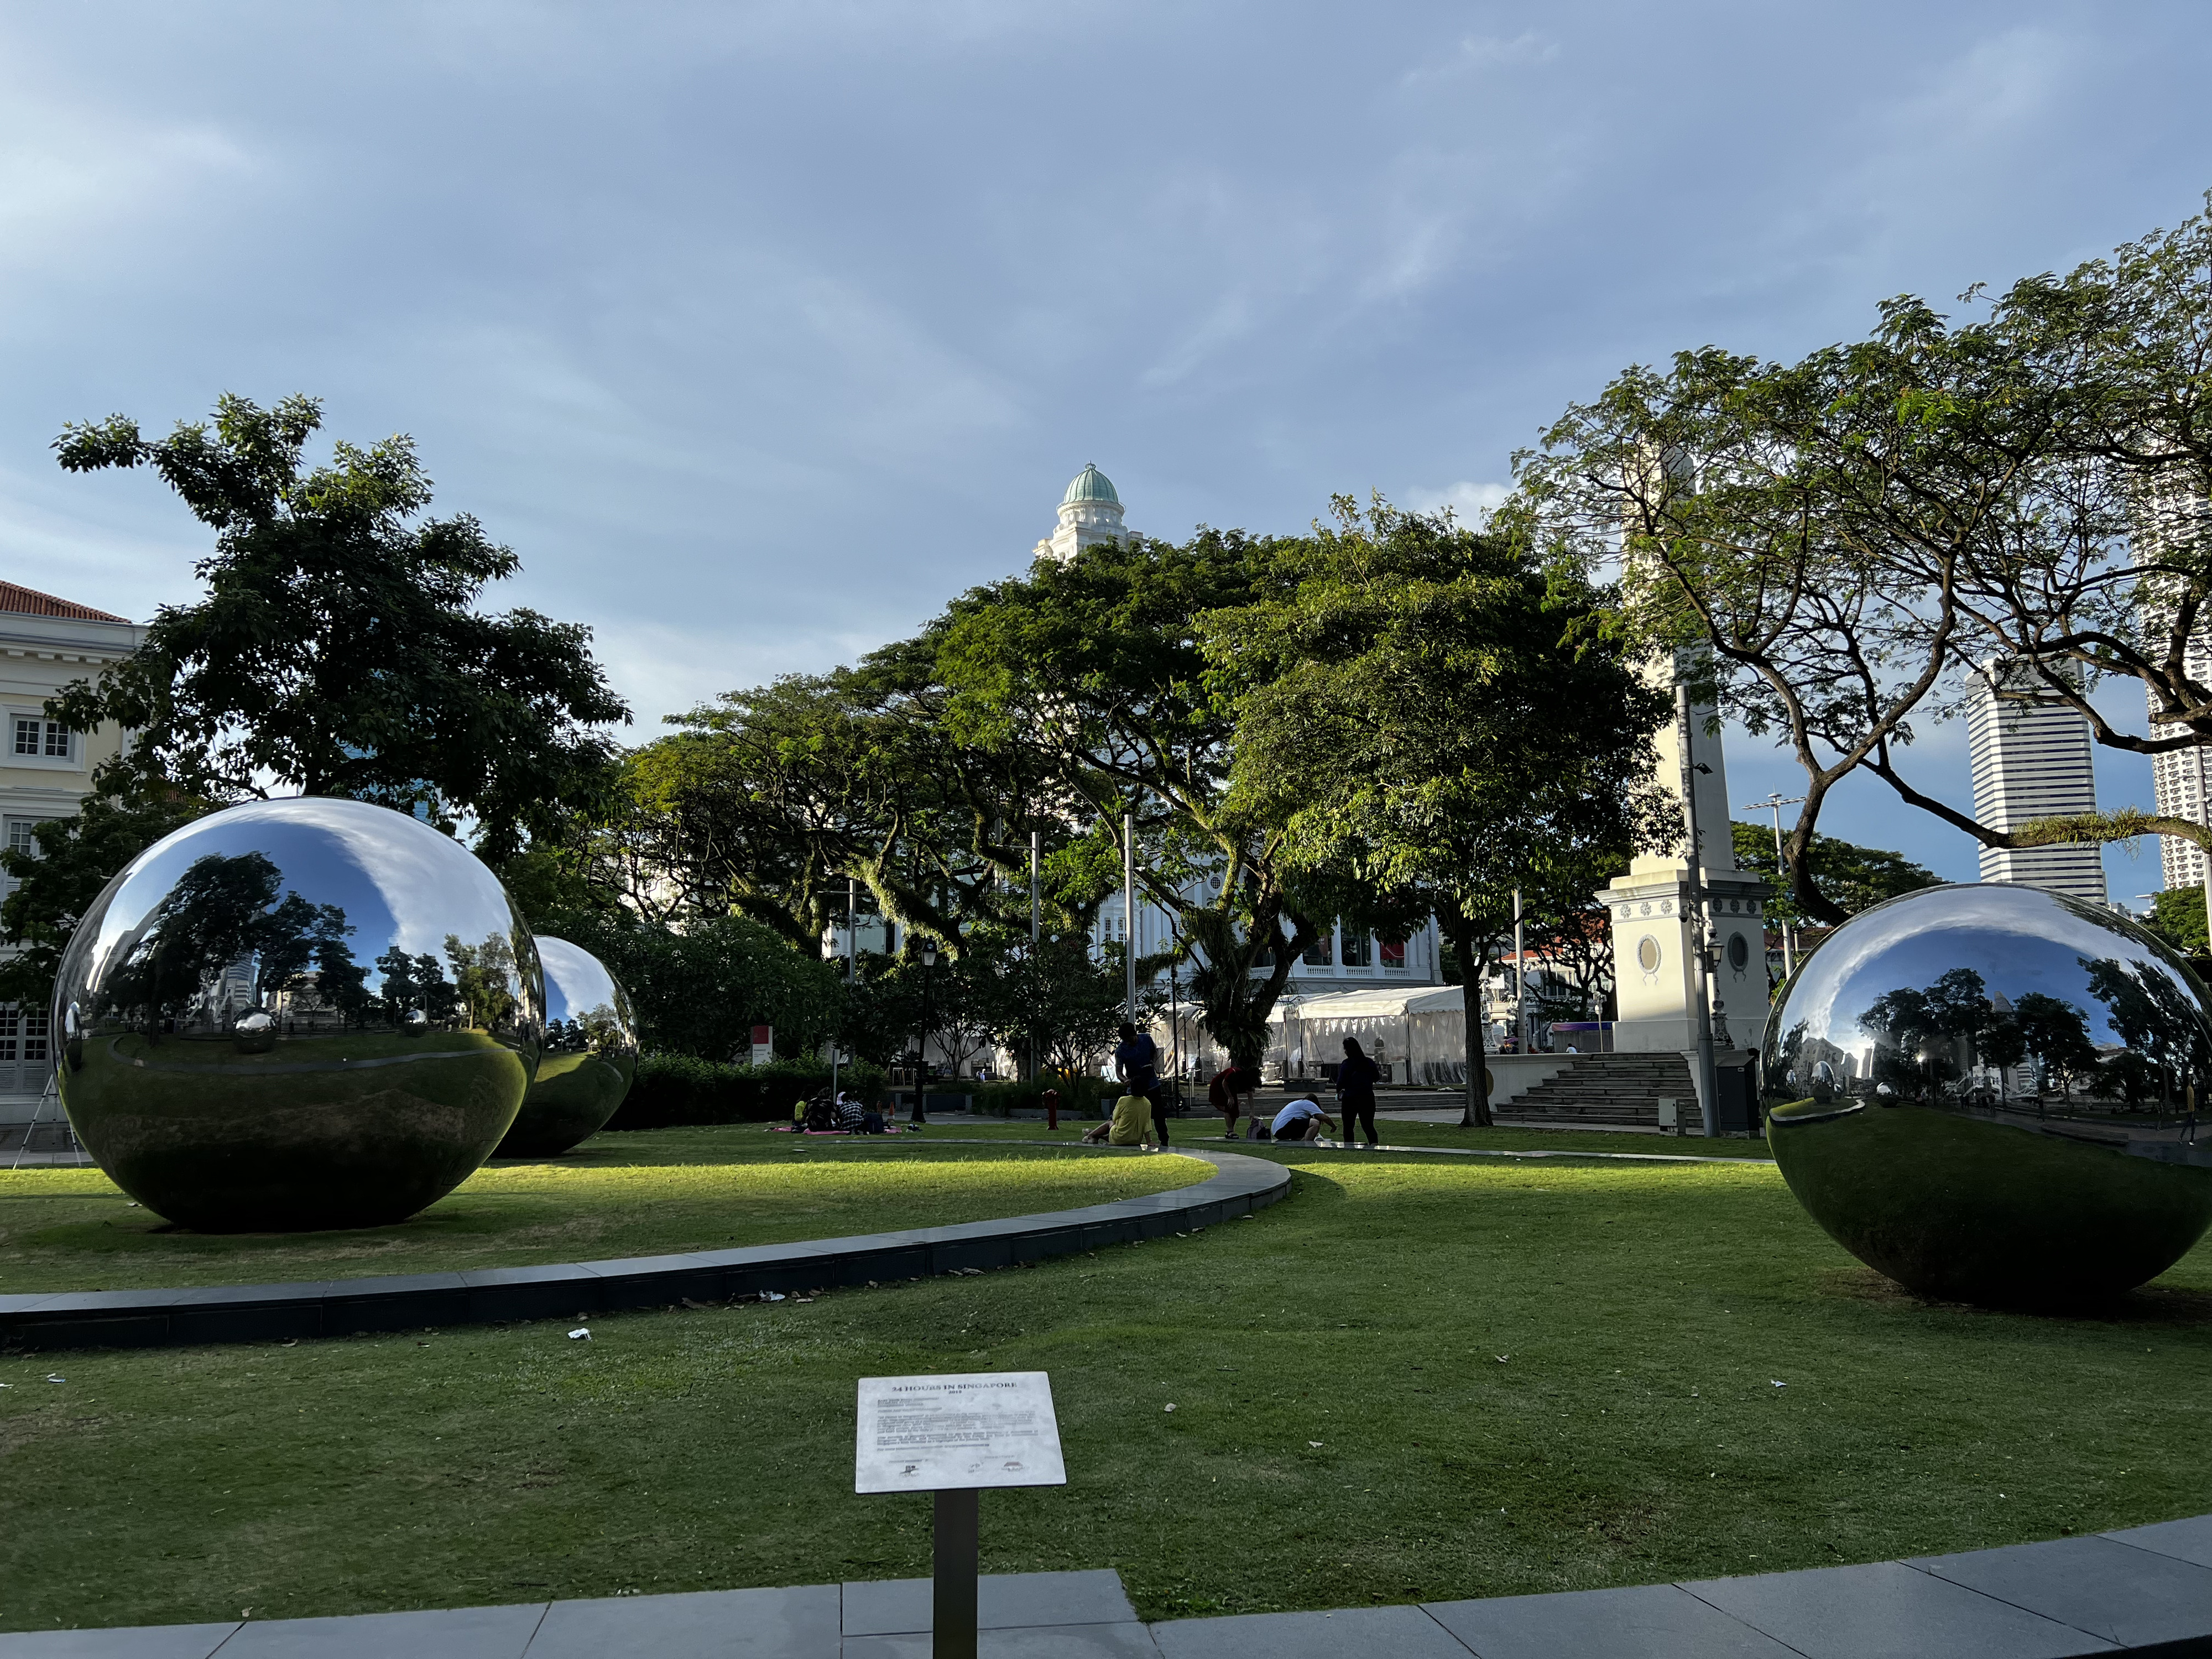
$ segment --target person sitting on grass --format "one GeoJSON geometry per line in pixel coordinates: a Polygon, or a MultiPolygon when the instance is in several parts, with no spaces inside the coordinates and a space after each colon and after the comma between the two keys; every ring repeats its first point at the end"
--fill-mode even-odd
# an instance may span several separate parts
{"type": "Polygon", "coordinates": [[[1277,1114],[1271,1127],[1272,1139],[1278,1143],[1305,1140],[1317,1138],[1319,1127],[1325,1125],[1332,1134],[1336,1131],[1337,1124],[1322,1111],[1316,1101],[1307,1098],[1292,1100],[1277,1114]]]}
{"type": "Polygon", "coordinates": [[[1127,1093],[1116,1100],[1111,1115],[1084,1135],[1087,1144],[1106,1143],[1116,1146],[1138,1146],[1158,1141],[1158,1133],[1153,1124],[1151,1103],[1144,1095],[1127,1093]]]}

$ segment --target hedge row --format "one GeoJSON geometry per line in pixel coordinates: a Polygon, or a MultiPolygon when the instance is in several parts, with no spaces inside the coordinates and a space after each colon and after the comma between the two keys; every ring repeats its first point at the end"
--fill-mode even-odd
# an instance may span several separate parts
{"type": "MultiPolygon", "coordinates": [[[[641,1058],[630,1091],[605,1128],[614,1132],[683,1126],[790,1120],[795,1105],[830,1085],[829,1066],[811,1061],[778,1061],[762,1066],[730,1065],[683,1054],[648,1054],[641,1058]]],[[[853,1098],[870,1102],[881,1098],[885,1078],[881,1069],[865,1063],[839,1067],[838,1087],[853,1098]]]]}
{"type": "Polygon", "coordinates": [[[1064,1116],[1096,1119],[1105,1115],[1120,1091],[1120,1085],[1096,1077],[1047,1078],[1033,1081],[998,1083],[971,1085],[977,1114],[1003,1117],[1014,1109],[1044,1110],[1043,1094],[1048,1088],[1060,1091],[1060,1111],[1064,1116]]]}

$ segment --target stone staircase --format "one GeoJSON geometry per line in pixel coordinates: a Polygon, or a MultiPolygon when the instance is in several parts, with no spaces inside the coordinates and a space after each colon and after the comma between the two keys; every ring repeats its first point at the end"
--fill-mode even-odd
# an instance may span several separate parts
{"type": "Polygon", "coordinates": [[[1495,1109],[1497,1115],[1508,1119],[1533,1119],[1564,1124],[1583,1122],[1658,1127],[1658,1098],[1674,1097],[1681,1121],[1696,1123],[1696,1091],[1687,1061],[1679,1054],[1663,1053],[1601,1053],[1571,1057],[1565,1069],[1518,1097],[1495,1109]]]}

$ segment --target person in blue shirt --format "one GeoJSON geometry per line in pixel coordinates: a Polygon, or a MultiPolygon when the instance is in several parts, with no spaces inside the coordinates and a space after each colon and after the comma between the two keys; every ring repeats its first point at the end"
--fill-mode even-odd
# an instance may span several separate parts
{"type": "Polygon", "coordinates": [[[1139,1033],[1133,1023],[1124,1022],[1119,1028],[1120,1041],[1114,1053],[1115,1073],[1127,1093],[1143,1096],[1150,1102],[1152,1120],[1158,1142],[1164,1148],[1168,1143],[1158,1073],[1158,1049],[1150,1035],[1139,1033]]]}

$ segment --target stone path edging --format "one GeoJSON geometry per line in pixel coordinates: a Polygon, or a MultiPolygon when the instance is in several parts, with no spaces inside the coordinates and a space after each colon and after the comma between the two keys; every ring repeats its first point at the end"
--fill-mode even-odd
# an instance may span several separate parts
{"type": "Polygon", "coordinates": [[[692,1301],[704,1302],[992,1268],[1204,1228],[1267,1207],[1288,1192],[1290,1170],[1267,1159],[1192,1148],[1188,1154],[1215,1165],[1217,1176],[1192,1186],[1077,1209],[937,1227],[656,1257],[260,1285],[0,1295],[0,1346],[27,1349],[145,1346],[335,1336],[366,1332],[594,1315],[692,1301]]]}
{"type": "MultiPolygon", "coordinates": [[[[2087,1654],[2212,1655],[2212,1514],[2122,1530],[1957,1554],[1711,1580],[1442,1602],[1139,1623],[1113,1570],[984,1576],[979,1583],[979,1619],[987,1652],[1070,1659],[2069,1659],[2087,1654]]],[[[930,1581],[912,1579],[675,1594],[301,1620],[0,1634],[0,1659],[927,1659],[930,1581]]]]}

